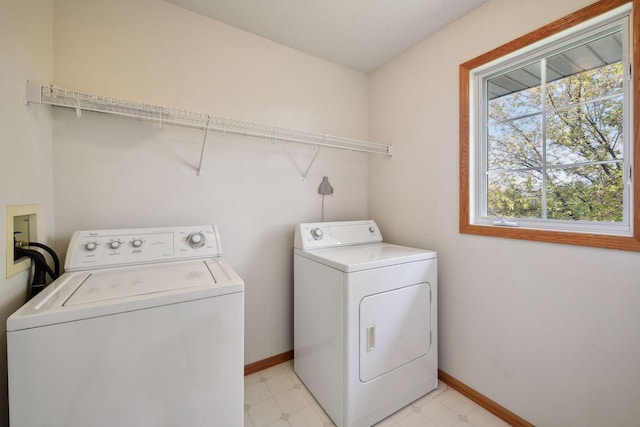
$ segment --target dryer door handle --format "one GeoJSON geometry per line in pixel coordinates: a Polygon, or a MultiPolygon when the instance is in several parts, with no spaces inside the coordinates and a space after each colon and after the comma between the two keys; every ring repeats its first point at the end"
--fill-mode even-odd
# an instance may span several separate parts
{"type": "Polygon", "coordinates": [[[366,328],[366,351],[369,352],[373,351],[375,348],[375,324],[371,325],[366,328]]]}

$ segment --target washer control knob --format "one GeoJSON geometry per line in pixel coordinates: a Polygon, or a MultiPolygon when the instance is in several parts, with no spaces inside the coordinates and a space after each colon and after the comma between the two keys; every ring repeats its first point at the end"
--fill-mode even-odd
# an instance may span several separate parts
{"type": "Polygon", "coordinates": [[[318,228],[315,228],[311,230],[312,238],[313,236],[314,240],[318,240],[322,238],[323,237],[323,233],[322,229],[318,228]]]}
{"type": "Polygon", "coordinates": [[[114,250],[119,248],[121,244],[121,242],[116,240],[109,242],[109,247],[114,250]]]}
{"type": "Polygon", "coordinates": [[[89,251],[94,251],[96,248],[97,250],[98,245],[96,242],[89,242],[85,244],[85,249],[89,251]]]}
{"type": "Polygon", "coordinates": [[[374,227],[372,226],[369,227],[369,232],[372,233],[376,232],[375,231],[374,227]]]}
{"type": "Polygon", "coordinates": [[[204,233],[198,232],[194,233],[190,233],[186,240],[189,246],[193,248],[196,248],[204,246],[205,242],[205,238],[203,234],[204,233]]]}
{"type": "Polygon", "coordinates": [[[131,243],[132,246],[136,248],[138,248],[142,246],[143,242],[143,240],[138,238],[139,239],[134,239],[131,243]]]}

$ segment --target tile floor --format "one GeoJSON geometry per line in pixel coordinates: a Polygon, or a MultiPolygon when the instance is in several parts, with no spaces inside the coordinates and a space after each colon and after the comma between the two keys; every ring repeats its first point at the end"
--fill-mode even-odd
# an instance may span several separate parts
{"type": "MultiPolygon", "coordinates": [[[[330,427],[335,426],[294,373],[292,360],[245,377],[245,427],[330,427]]],[[[378,423],[377,427],[507,427],[507,424],[456,391],[447,387],[443,382],[437,389],[378,423]]]]}

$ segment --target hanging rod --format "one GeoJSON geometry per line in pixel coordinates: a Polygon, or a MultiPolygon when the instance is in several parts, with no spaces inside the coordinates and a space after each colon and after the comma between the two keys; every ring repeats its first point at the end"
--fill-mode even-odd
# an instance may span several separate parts
{"type": "Polygon", "coordinates": [[[36,103],[75,109],[79,117],[82,110],[104,113],[150,121],[166,124],[217,132],[242,135],[280,141],[307,144],[316,146],[387,155],[392,156],[392,146],[360,140],[303,131],[201,113],[102,96],[54,86],[44,86],[27,81],[25,93],[25,104],[36,103]]]}

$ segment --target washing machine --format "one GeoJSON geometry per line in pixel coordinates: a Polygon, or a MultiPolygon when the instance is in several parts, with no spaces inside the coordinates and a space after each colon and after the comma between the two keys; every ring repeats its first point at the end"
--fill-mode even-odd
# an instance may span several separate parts
{"type": "Polygon", "coordinates": [[[78,231],[73,234],[67,253],[64,274],[7,319],[8,378],[10,423],[12,427],[214,426],[223,427],[242,427],[243,421],[244,282],[222,257],[219,232],[215,226],[196,226],[106,230],[78,231]]]}
{"type": "Polygon", "coordinates": [[[362,221],[309,223],[299,224],[295,231],[294,262],[294,371],[338,427],[369,427],[437,387],[437,252],[384,243],[375,221],[362,221]]]}

